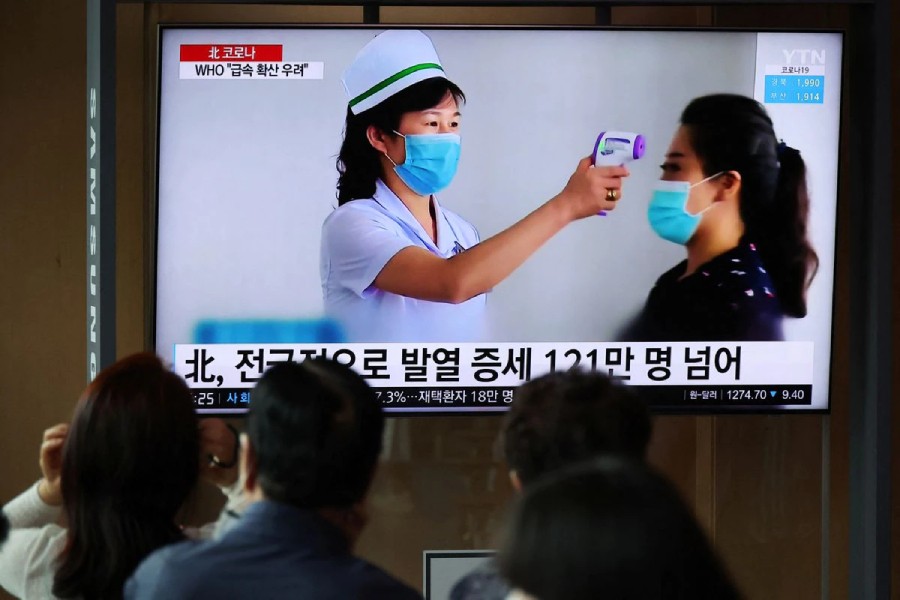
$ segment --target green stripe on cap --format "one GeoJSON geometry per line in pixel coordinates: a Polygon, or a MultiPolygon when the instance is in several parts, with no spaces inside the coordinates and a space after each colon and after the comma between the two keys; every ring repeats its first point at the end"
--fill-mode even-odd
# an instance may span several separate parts
{"type": "Polygon", "coordinates": [[[350,100],[349,106],[352,107],[382,90],[397,81],[417,71],[428,69],[437,69],[443,72],[443,68],[438,63],[421,63],[407,68],[397,73],[375,85],[365,92],[350,100]]]}

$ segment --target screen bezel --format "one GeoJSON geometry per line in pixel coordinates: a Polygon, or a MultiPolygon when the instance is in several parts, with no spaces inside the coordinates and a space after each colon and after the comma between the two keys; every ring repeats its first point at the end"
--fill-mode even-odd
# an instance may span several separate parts
{"type": "MultiPolygon", "coordinates": [[[[234,30],[239,29],[284,30],[364,30],[381,31],[389,29],[425,30],[500,31],[583,31],[751,33],[809,33],[836,34],[841,36],[841,87],[838,128],[838,148],[844,137],[847,103],[847,33],[845,29],[819,28],[698,27],[572,25],[424,24],[310,23],[198,23],[157,23],[156,28],[156,61],[152,74],[152,83],[154,87],[152,123],[154,148],[152,154],[153,163],[149,199],[152,218],[147,221],[152,230],[146,235],[151,244],[148,250],[148,274],[150,296],[146,318],[147,326],[147,345],[151,351],[157,352],[157,304],[158,270],[157,265],[159,218],[159,188],[161,92],[163,37],[167,30],[234,30]]],[[[839,154],[837,168],[835,230],[832,269],[830,344],[827,399],[825,408],[779,408],[771,406],[713,406],[684,408],[672,407],[651,407],[652,413],[663,415],[735,415],[739,414],[784,415],[826,415],[831,413],[835,379],[835,362],[837,303],[838,291],[849,285],[849,274],[843,278],[838,268],[838,249],[848,232],[847,225],[838,218],[843,210],[841,187],[846,161],[839,154]]],[[[443,411],[436,409],[417,412],[385,413],[394,418],[440,416],[474,417],[502,415],[507,411],[443,411]]],[[[204,412],[201,416],[245,417],[249,409],[231,409],[229,410],[204,412]]]]}

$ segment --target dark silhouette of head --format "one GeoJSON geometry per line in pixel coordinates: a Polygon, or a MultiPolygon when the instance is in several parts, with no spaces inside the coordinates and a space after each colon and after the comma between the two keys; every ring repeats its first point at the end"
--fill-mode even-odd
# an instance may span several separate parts
{"type": "Polygon", "coordinates": [[[306,509],[349,508],[364,498],[372,480],[381,447],[384,422],[382,408],[374,393],[362,377],[348,367],[329,359],[308,359],[301,363],[280,363],[267,371],[255,387],[247,421],[247,435],[252,446],[258,483],[267,498],[306,509]]]}
{"type": "Polygon", "coordinates": [[[602,374],[571,370],[546,375],[530,381],[519,388],[505,421],[504,438],[507,463],[522,485],[526,486],[544,474],[581,461],[609,453],[622,454],[638,460],[644,460],[652,429],[649,412],[646,406],[632,391],[602,374]]]}
{"type": "Polygon", "coordinates": [[[511,585],[541,600],[636,600],[732,600],[740,596],[689,509],[669,483],[643,463],[619,457],[606,457],[557,471],[530,486],[516,504],[498,558],[501,572],[511,585]]]}
{"type": "Polygon", "coordinates": [[[138,564],[155,549],[183,538],[175,517],[197,482],[199,470],[199,433],[191,394],[182,378],[168,370],[154,354],[142,353],[124,358],[99,373],[78,402],[63,448],[61,486],[68,525],[67,543],[55,575],[53,591],[56,596],[67,598],[121,598],[124,583],[138,564]]]}

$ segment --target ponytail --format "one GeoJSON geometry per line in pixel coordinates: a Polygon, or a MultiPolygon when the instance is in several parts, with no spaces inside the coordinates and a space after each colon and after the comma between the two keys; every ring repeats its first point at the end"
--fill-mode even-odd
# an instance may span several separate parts
{"type": "Polygon", "coordinates": [[[370,119],[366,119],[366,112],[355,116],[348,107],[343,142],[336,162],[336,166],[339,174],[337,186],[337,194],[338,204],[342,205],[354,199],[371,198],[375,192],[375,182],[381,175],[381,166],[378,153],[368,142],[367,133],[368,125],[373,124],[370,119]]]}
{"type": "Polygon", "coordinates": [[[806,291],[818,269],[819,260],[807,237],[807,223],[810,204],[806,179],[806,166],[799,151],[781,143],[778,147],[780,166],[773,200],[764,210],[759,212],[753,222],[746,223],[748,234],[757,244],[764,263],[775,286],[784,314],[794,317],[803,317],[807,314],[806,291]]]}
{"type": "Polygon", "coordinates": [[[807,188],[805,164],[798,150],[777,142],[771,120],[764,107],[754,99],[734,94],[715,94],[694,99],[683,111],[681,121],[688,129],[693,149],[700,160],[706,176],[721,172],[734,170],[741,174],[740,214],[745,227],[744,241],[755,243],[774,286],[785,315],[803,318],[807,313],[806,292],[818,268],[818,258],[808,239],[807,226],[810,201],[807,188]]]}

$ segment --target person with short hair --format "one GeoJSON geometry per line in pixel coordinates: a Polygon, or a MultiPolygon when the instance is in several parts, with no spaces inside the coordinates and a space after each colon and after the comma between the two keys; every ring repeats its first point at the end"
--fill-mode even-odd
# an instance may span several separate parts
{"type": "Polygon", "coordinates": [[[609,453],[624,455],[644,461],[652,430],[652,425],[648,409],[629,388],[600,373],[571,370],[542,376],[520,387],[504,423],[504,450],[514,488],[519,490],[545,474],[586,459],[609,453]]]}
{"type": "MultiPolygon", "coordinates": [[[[515,490],[521,492],[543,476],[570,465],[609,453],[621,455],[640,461],[644,461],[652,429],[649,412],[646,406],[630,389],[601,374],[571,370],[544,375],[525,384],[518,389],[503,426],[504,444],[510,479],[515,490]]],[[[490,560],[457,582],[451,592],[451,600],[502,600],[509,591],[509,586],[498,570],[496,561],[490,560]]]]}
{"type": "Polygon", "coordinates": [[[548,600],[592,600],[599,598],[614,600],[737,600],[741,596],[688,507],[671,484],[645,464],[622,457],[607,456],[560,470],[529,486],[516,503],[498,556],[499,570],[515,589],[510,598],[548,600]]]}
{"type": "Polygon", "coordinates": [[[252,501],[237,521],[218,541],[178,543],[153,554],[140,566],[126,585],[126,598],[139,600],[193,598],[421,599],[420,594],[383,571],[352,554],[354,544],[366,524],[365,502],[382,446],[383,410],[372,389],[350,368],[328,359],[309,359],[301,363],[280,363],[267,371],[254,389],[242,442],[240,466],[245,495],[252,501]]]}

